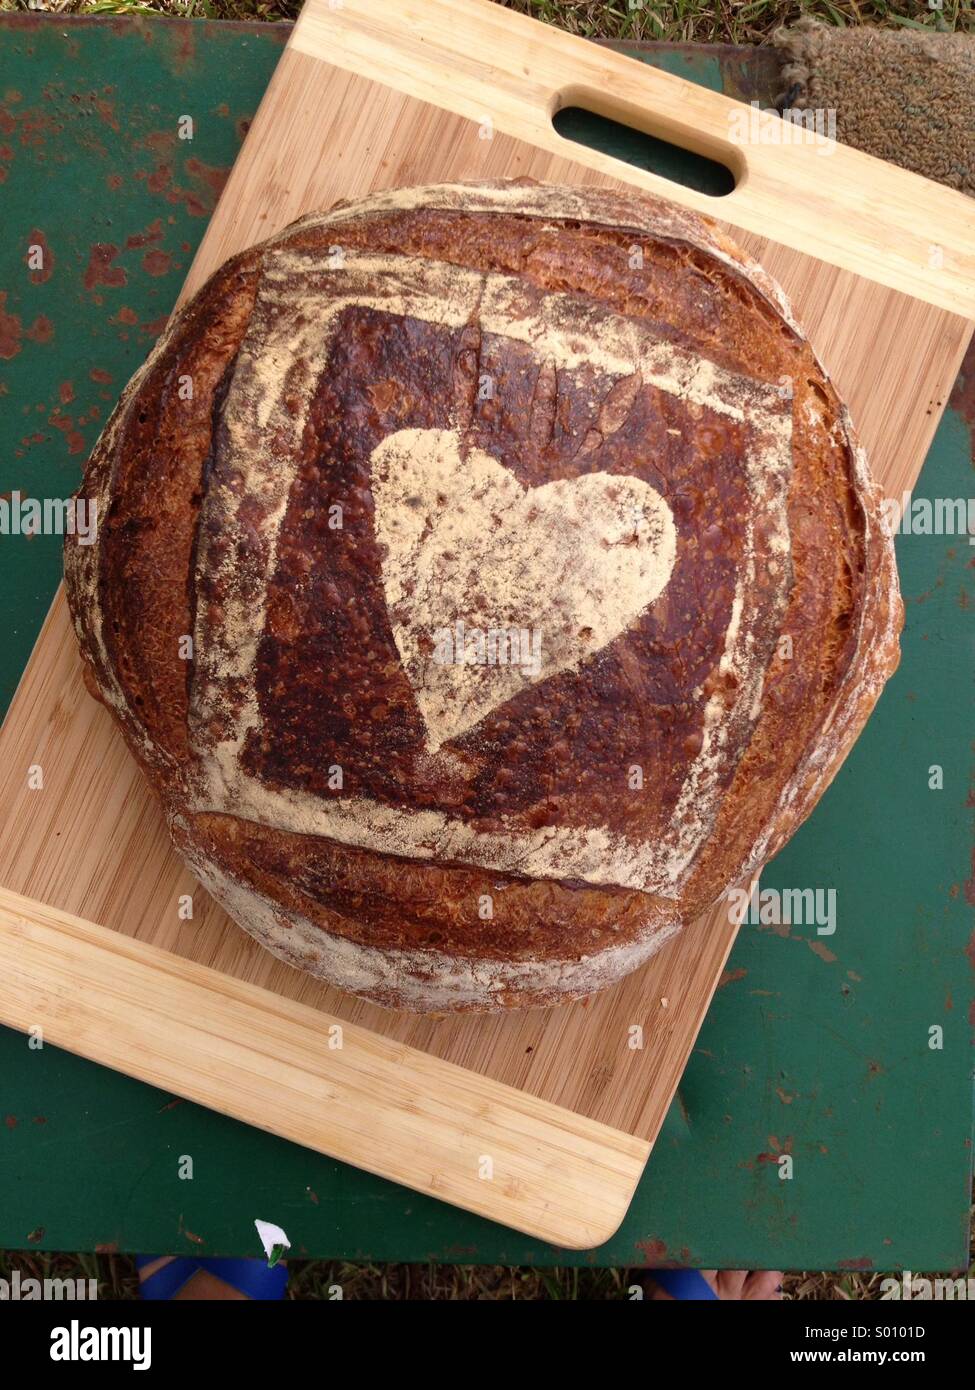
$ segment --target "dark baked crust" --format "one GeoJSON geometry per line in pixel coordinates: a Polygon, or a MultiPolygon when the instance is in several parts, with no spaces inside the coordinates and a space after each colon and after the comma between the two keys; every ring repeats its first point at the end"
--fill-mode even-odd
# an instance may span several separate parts
{"type": "MultiPolygon", "coordinates": [[[[645,198],[513,184],[410,190],[306,219],[227,263],[177,317],[125,394],[91,457],[81,494],[100,503],[98,545],[66,544],[67,592],[84,658],[165,807],[179,849],[233,915],[281,956],[387,1005],[425,1009],[525,1006],[586,994],[627,972],[789,838],[834,774],[897,661],[901,613],[890,539],[845,410],[776,286],[711,224],[645,198]],[[391,604],[388,548],[376,514],[383,440],[457,438],[464,467],[489,454],[528,491],[585,477],[637,479],[665,499],[676,531],[676,556],[663,592],[592,655],[520,688],[464,728],[437,739],[404,647],[419,577],[391,604]],[[180,637],[195,635],[194,661],[181,659],[180,637]],[[326,520],[341,505],[341,530],[326,520]]],[[[546,551],[525,550],[544,590],[546,551]]],[[[574,615],[552,612],[557,634],[574,615]]]]}

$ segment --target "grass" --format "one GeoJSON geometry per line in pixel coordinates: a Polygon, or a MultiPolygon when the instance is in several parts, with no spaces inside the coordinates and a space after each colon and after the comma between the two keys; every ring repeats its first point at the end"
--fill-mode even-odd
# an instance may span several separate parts
{"type": "MultiPolygon", "coordinates": [[[[345,1300],[442,1301],[617,1301],[627,1299],[630,1286],[640,1282],[642,1270],[556,1268],[545,1270],[491,1266],[440,1265],[431,1263],[358,1265],[336,1261],[292,1261],[288,1295],[293,1300],[328,1301],[337,1285],[345,1300]]],[[[138,1282],[133,1261],[125,1255],[56,1254],[29,1252],[0,1252],[0,1277],[8,1279],[16,1267],[23,1278],[97,1278],[99,1299],[135,1299],[138,1282]]],[[[878,1301],[885,1273],[822,1273],[799,1272],[785,1275],[784,1296],[793,1301],[878,1301]]],[[[975,1279],[975,1261],[966,1274],[975,1279]]]]}
{"type": "MultiPolygon", "coordinates": [[[[942,0],[942,9],[931,8],[921,0],[498,0],[509,7],[584,36],[617,39],[746,44],[765,42],[775,29],[806,15],[837,26],[867,25],[975,33],[975,6],[962,0],[942,0]]],[[[248,21],[279,21],[296,19],[302,0],[0,0],[0,11],[27,10],[67,14],[159,14],[187,18],[248,21]]]]}
{"type": "Polygon", "coordinates": [[[945,0],[940,13],[912,0],[790,0],[661,0],[501,0],[512,8],[585,36],[619,39],[745,44],[764,43],[775,29],[806,15],[834,25],[906,26],[950,31],[975,29],[975,8],[955,0],[945,0]]]}
{"type": "MultiPolygon", "coordinates": [[[[806,15],[837,26],[866,25],[975,33],[975,7],[960,0],[944,0],[940,11],[911,0],[738,0],[498,0],[511,8],[589,38],[744,44],[764,43],[774,30],[806,15]]],[[[340,1285],[346,1298],[410,1300],[602,1300],[626,1298],[629,1285],[639,1280],[640,1271],[573,1269],[542,1270],[424,1264],[354,1265],[338,1262],[292,1262],[289,1296],[296,1299],[328,1299],[330,1288],[340,1285]]],[[[0,0],[0,12],[32,10],[60,14],[159,14],[183,18],[269,22],[294,20],[302,9],[300,0],[0,0]]],[[[137,1283],[133,1261],[123,1255],[51,1254],[28,1252],[0,1252],[0,1278],[19,1268],[23,1277],[98,1278],[100,1298],[135,1298],[137,1283]]],[[[802,1300],[873,1300],[879,1298],[882,1273],[799,1273],[786,1275],[785,1297],[802,1300]]],[[[975,1278],[975,1262],[967,1273],[975,1278]]]]}

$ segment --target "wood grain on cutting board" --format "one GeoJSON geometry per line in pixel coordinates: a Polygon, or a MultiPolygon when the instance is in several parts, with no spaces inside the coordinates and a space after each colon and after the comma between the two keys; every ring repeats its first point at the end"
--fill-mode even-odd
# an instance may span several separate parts
{"type": "MultiPolygon", "coordinates": [[[[673,1094],[737,930],[719,907],[617,987],[578,1005],[501,1015],[435,1018],[393,1014],[353,999],[279,963],[224,917],[172,854],[159,812],[107,714],[85,692],[62,595],[58,596],[0,736],[0,885],[48,906],[40,913],[8,893],[0,895],[1,998],[0,1017],[21,1027],[50,1019],[49,1040],[290,1137],[563,1245],[595,1244],[618,1224],[673,1094]],[[327,1050],[333,1023],[351,1024],[342,1050],[327,1050]],[[477,1168],[484,1155],[496,1160],[500,1175],[483,1181],[477,1168]],[[179,897],[194,892],[194,919],[180,919],[179,897]],[[29,790],[28,768],[43,767],[44,791],[29,790]],[[635,1024],[643,1030],[643,1048],[630,1046],[635,1024]],[[565,1177],[553,1185],[553,1153],[565,1177]]],[[[817,351],[849,404],[877,477],[897,497],[915,480],[971,332],[973,223],[967,199],[851,151],[727,146],[729,101],[479,0],[342,0],[311,0],[295,29],[193,265],[184,298],[229,254],[338,199],[405,184],[527,175],[550,182],[648,189],[717,216],[786,288],[817,351]],[[709,198],[566,142],[551,128],[550,111],[577,99],[581,88],[589,105],[728,160],[740,179],[730,199],[709,198]]]]}

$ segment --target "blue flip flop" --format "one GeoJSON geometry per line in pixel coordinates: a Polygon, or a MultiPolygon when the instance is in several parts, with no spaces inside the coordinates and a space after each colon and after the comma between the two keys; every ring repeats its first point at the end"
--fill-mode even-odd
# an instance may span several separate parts
{"type": "MultiPolygon", "coordinates": [[[[205,1270],[253,1300],[272,1301],[284,1299],[288,1278],[287,1267],[279,1263],[270,1269],[261,1259],[181,1256],[162,1267],[140,1284],[140,1297],[145,1300],[170,1301],[200,1270],[205,1270]]],[[[163,1257],[158,1255],[136,1256],[136,1266],[139,1271],[163,1257]]]]}
{"type": "Polygon", "coordinates": [[[675,1299],[683,1301],[706,1300],[718,1300],[717,1293],[698,1270],[686,1269],[656,1269],[649,1272],[661,1289],[675,1299]]]}

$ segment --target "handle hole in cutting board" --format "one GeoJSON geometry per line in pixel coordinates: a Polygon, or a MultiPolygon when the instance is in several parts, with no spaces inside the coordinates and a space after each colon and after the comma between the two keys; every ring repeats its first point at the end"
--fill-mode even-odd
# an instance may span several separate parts
{"type": "Polygon", "coordinates": [[[597,113],[574,103],[556,111],[552,118],[554,129],[563,137],[707,195],[718,197],[728,196],[736,186],[735,174],[724,164],[612,118],[597,113]]]}

